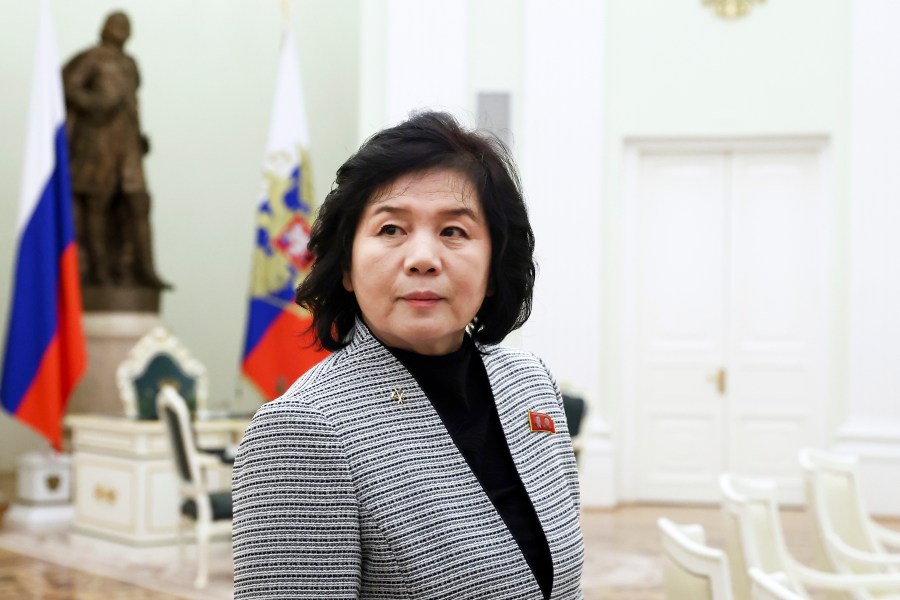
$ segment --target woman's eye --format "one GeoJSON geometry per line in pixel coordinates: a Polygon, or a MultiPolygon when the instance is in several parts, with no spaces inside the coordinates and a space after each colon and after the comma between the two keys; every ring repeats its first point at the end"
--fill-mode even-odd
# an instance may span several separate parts
{"type": "Polygon", "coordinates": [[[379,231],[379,235],[383,235],[394,236],[400,234],[400,229],[397,225],[387,224],[383,225],[379,231]]]}
{"type": "Polygon", "coordinates": [[[442,230],[441,235],[449,237],[466,237],[465,231],[458,227],[447,227],[442,230]]]}

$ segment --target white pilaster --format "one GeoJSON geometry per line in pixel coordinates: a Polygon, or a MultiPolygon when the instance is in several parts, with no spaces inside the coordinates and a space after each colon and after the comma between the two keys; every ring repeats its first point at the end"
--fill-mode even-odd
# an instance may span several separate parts
{"type": "Polygon", "coordinates": [[[575,0],[553,3],[542,0],[527,0],[525,18],[525,52],[521,174],[536,238],[539,273],[532,317],[522,332],[523,344],[546,360],[558,379],[583,390],[590,405],[580,459],[583,506],[607,506],[616,504],[616,466],[610,432],[605,422],[600,398],[601,230],[604,48],[605,30],[605,3],[594,0],[575,0]]]}
{"type": "Polygon", "coordinates": [[[850,132],[851,138],[849,201],[850,232],[849,347],[849,395],[846,421],[838,431],[837,448],[859,455],[864,495],[871,511],[878,514],[900,514],[900,343],[900,271],[896,264],[900,251],[900,172],[897,166],[900,144],[900,51],[894,24],[900,20],[900,5],[892,0],[872,0],[852,3],[850,132]]]}
{"type": "Polygon", "coordinates": [[[431,108],[451,112],[471,126],[468,113],[471,109],[467,91],[467,2],[446,2],[442,0],[376,0],[362,5],[360,104],[360,138],[364,139],[379,129],[398,123],[416,109],[431,108]]]}

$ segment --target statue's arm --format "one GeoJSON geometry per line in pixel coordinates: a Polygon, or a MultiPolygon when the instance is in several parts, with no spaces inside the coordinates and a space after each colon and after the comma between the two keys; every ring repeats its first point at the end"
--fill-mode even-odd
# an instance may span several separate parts
{"type": "Polygon", "coordinates": [[[137,63],[131,56],[127,56],[127,57],[131,64],[134,72],[135,80],[135,89],[140,88],[141,81],[140,72],[138,68],[137,63]]]}
{"type": "Polygon", "coordinates": [[[63,79],[65,96],[68,105],[81,112],[98,116],[104,113],[110,112],[122,104],[125,97],[120,88],[100,76],[97,60],[86,53],[76,57],[67,65],[63,72],[63,79]]]}
{"type": "MultiPolygon", "coordinates": [[[[140,74],[136,61],[130,56],[126,55],[128,61],[133,72],[135,86],[134,84],[135,93],[140,86],[141,81],[140,74]]],[[[148,136],[144,132],[140,132],[140,143],[142,154],[148,154],[150,151],[150,141],[148,136]]],[[[136,93],[133,95],[134,109],[134,117],[138,123],[140,123],[139,110],[139,104],[136,93]]]]}

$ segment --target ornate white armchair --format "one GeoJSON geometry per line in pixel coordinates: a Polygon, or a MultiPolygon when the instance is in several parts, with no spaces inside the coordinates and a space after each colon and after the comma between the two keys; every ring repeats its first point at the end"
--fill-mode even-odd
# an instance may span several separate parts
{"type": "Polygon", "coordinates": [[[116,380],[125,415],[133,418],[149,420],[157,419],[156,398],[162,386],[168,384],[175,388],[185,400],[190,412],[207,409],[208,393],[208,379],[205,367],[193,357],[184,345],[164,327],[158,325],[138,341],[117,368],[116,380]]]}
{"type": "Polygon", "coordinates": [[[664,557],[664,574],[666,597],[672,600],[687,599],[696,600],[732,600],[732,593],[727,555],[721,550],[705,546],[705,533],[702,525],[677,525],[666,518],[660,518],[657,522],[661,534],[664,557]]]}
{"type": "MultiPolygon", "coordinates": [[[[725,518],[725,534],[731,548],[739,549],[733,554],[728,554],[736,571],[748,572],[750,568],[757,568],[766,573],[784,573],[787,585],[803,598],[808,598],[807,587],[823,590],[844,592],[856,600],[868,600],[900,596],[900,574],[880,574],[858,575],[827,573],[810,568],[796,561],[789,551],[782,530],[776,494],[776,484],[771,480],[739,478],[729,474],[722,474],[719,481],[725,518]],[[890,592],[890,596],[880,594],[884,592],[890,592]]],[[[746,585],[751,586],[749,578],[745,578],[746,585]]],[[[749,587],[742,592],[749,593],[749,587]]]]}
{"type": "Polygon", "coordinates": [[[193,524],[196,535],[198,563],[198,573],[194,585],[199,588],[205,587],[208,579],[209,545],[212,535],[230,535],[232,524],[232,499],[230,490],[210,491],[208,483],[208,471],[219,469],[222,464],[217,456],[198,452],[186,403],[172,385],[163,384],[157,398],[157,410],[161,420],[165,423],[170,438],[175,466],[182,498],[178,533],[179,557],[183,557],[183,541],[182,530],[184,525],[193,524]]]}
{"type": "Polygon", "coordinates": [[[854,456],[806,448],[800,451],[798,457],[805,476],[807,498],[812,509],[827,556],[835,570],[848,573],[900,572],[900,553],[890,553],[888,549],[900,550],[900,533],[883,527],[870,518],[860,489],[858,473],[858,459],[854,456]]]}

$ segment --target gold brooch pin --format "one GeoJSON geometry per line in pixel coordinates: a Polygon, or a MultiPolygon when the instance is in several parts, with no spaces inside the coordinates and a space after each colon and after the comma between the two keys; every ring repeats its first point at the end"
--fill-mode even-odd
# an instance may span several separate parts
{"type": "Polygon", "coordinates": [[[404,394],[404,390],[400,389],[393,389],[391,393],[391,400],[395,401],[399,405],[404,404],[405,400],[404,394]]]}

